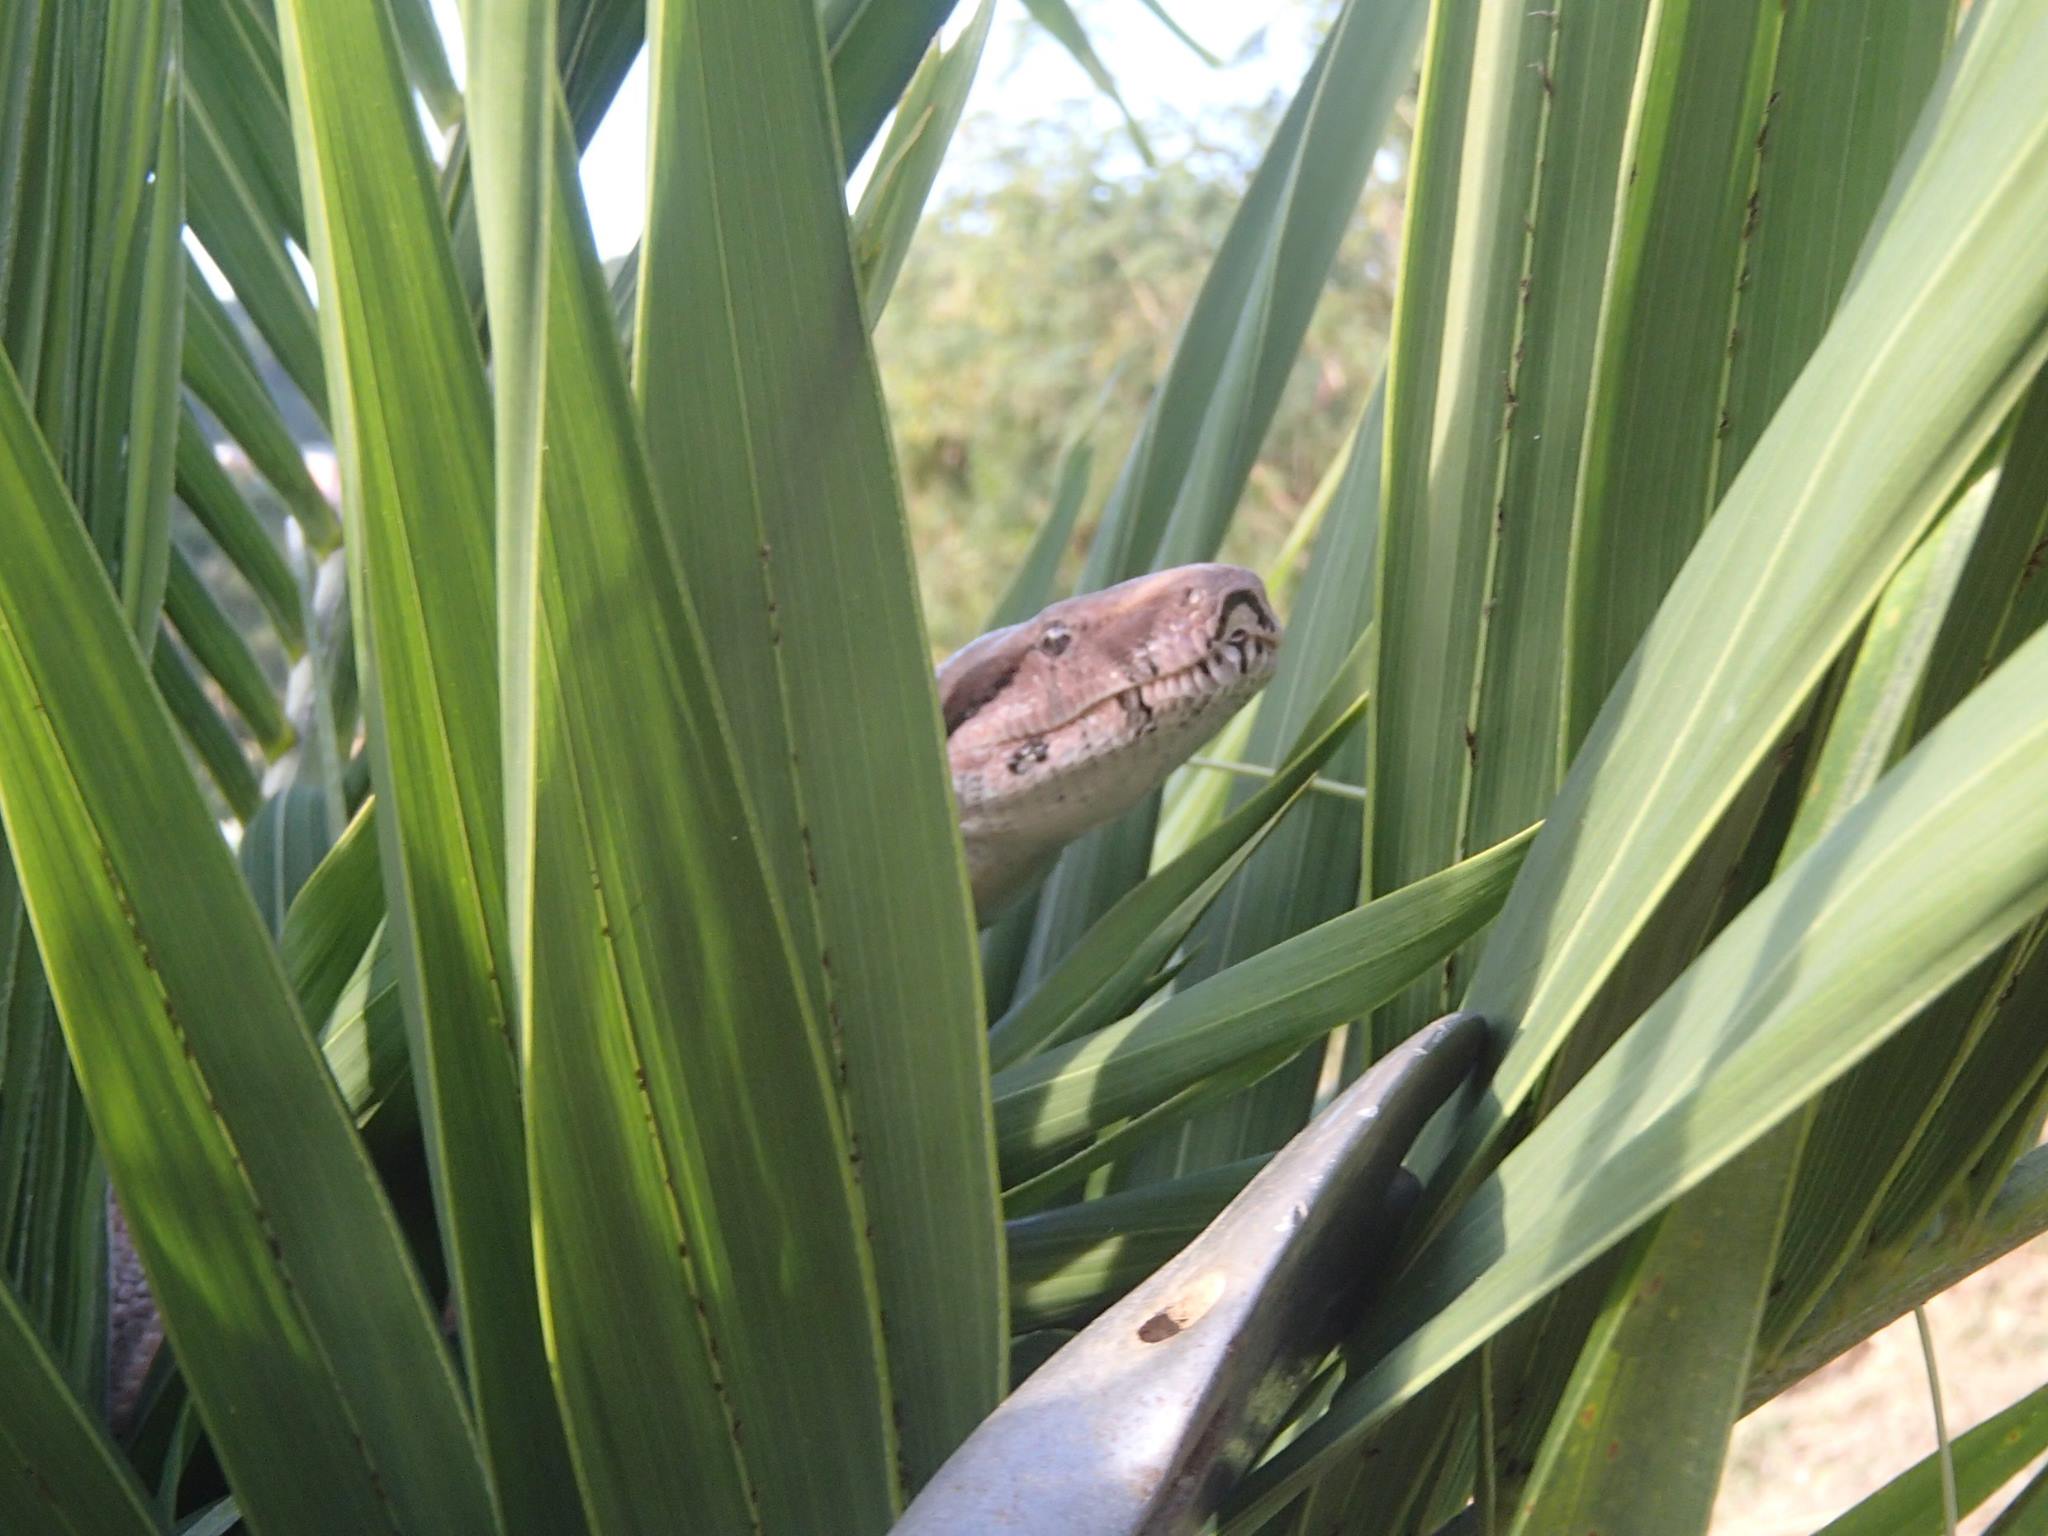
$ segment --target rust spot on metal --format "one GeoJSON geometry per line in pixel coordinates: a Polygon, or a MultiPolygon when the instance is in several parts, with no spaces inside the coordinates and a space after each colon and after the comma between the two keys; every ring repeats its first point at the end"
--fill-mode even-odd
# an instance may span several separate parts
{"type": "Polygon", "coordinates": [[[1146,1343],[1163,1342],[1192,1327],[1211,1310],[1227,1289],[1227,1279],[1221,1270],[1212,1270],[1198,1277],[1177,1297],[1144,1321],[1137,1330],[1137,1338],[1146,1343]]]}

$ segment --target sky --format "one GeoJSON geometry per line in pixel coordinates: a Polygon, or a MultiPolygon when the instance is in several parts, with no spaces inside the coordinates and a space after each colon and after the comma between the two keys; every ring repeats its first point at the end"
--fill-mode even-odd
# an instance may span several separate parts
{"type": "MultiPolygon", "coordinates": [[[[1247,21],[1245,0],[1163,0],[1174,18],[1212,53],[1228,62],[1213,69],[1172,35],[1140,0],[1075,0],[1075,9],[1130,109],[1153,134],[1158,152],[1171,153],[1174,124],[1290,91],[1306,67],[1315,41],[1303,7],[1280,7],[1284,21],[1247,21]]],[[[986,128],[1080,114],[1106,136],[1122,136],[1122,119],[1060,46],[1028,22],[1021,0],[997,0],[999,9],[967,112],[986,128]]],[[[614,256],[630,249],[643,225],[647,83],[644,52],[584,157],[583,182],[601,255],[614,256]]],[[[460,83],[462,68],[456,0],[432,0],[460,83]]],[[[962,0],[945,36],[963,27],[973,10],[973,0],[962,0]]]]}

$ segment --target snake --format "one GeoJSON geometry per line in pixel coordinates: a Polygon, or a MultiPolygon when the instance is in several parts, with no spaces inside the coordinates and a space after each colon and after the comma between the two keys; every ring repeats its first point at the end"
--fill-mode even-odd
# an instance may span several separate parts
{"type": "MultiPolygon", "coordinates": [[[[1135,806],[1264,687],[1275,667],[1283,632],[1259,576],[1237,565],[1201,563],[1172,567],[1053,603],[1030,619],[982,634],[940,663],[935,676],[957,815],[976,915],[985,926],[1029,890],[1070,842],[1135,806]]],[[[150,1366],[163,1340],[162,1323],[121,1212],[110,1191],[107,1200],[109,1265],[108,1420],[119,1434],[132,1425],[150,1366]]]]}
{"type": "Polygon", "coordinates": [[[984,634],[941,662],[936,677],[957,815],[977,914],[986,923],[1028,889],[1068,844],[1142,800],[1264,686],[1276,665],[1282,630],[1259,576],[1237,565],[1204,563],[1177,566],[1054,603],[1029,620],[984,634]]]}

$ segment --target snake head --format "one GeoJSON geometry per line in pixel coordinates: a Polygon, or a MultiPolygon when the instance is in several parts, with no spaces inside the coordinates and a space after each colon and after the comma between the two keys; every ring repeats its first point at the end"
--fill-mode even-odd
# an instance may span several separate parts
{"type": "Polygon", "coordinates": [[[1030,620],[980,637],[941,664],[937,676],[955,793],[977,909],[985,920],[1043,869],[1062,845],[1136,803],[1223,725],[1269,679],[1281,644],[1281,628],[1258,576],[1224,563],[1171,568],[1054,604],[1030,620]]]}

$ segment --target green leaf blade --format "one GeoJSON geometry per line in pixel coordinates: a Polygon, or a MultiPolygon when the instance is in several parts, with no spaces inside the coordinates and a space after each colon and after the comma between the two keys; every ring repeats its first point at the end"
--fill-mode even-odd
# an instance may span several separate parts
{"type": "Polygon", "coordinates": [[[2048,65],[2048,35],[2014,24],[2015,8],[1993,6],[1979,21],[2015,44],[1990,58],[1967,104],[1952,101],[1959,138],[1898,207],[1815,355],[1728,493],[1576,760],[1467,996],[1467,1004],[1516,1034],[1491,1090],[1463,1134],[1456,1162],[1464,1170],[1493,1139],[1694,848],[1774,741],[2023,386],[2047,345],[2048,265],[2020,232],[2029,219],[2047,215],[2048,173],[2048,114],[2022,95],[2008,66],[2048,65]],[[1983,237],[1958,246],[1949,232],[1971,222],[1983,237]],[[2017,206],[2007,189],[2042,193],[2041,206],[2017,206]],[[1987,156],[1987,137],[2006,151],[1987,156]]]}
{"type": "Polygon", "coordinates": [[[959,0],[911,0],[890,5],[873,0],[844,0],[825,15],[844,170],[848,175],[859,164],[892,110],[896,107],[926,50],[956,6],[959,0]]]}
{"type": "Polygon", "coordinates": [[[172,504],[179,416],[178,386],[182,332],[182,235],[185,191],[181,73],[175,37],[168,53],[148,192],[145,199],[133,366],[127,405],[127,477],[120,567],[123,602],[132,630],[145,650],[154,642],[163,599],[171,541],[172,504]]]}
{"type": "Polygon", "coordinates": [[[977,74],[994,14],[993,0],[983,0],[967,28],[949,49],[935,46],[905,91],[880,155],[880,167],[867,183],[854,216],[854,239],[864,303],[871,327],[880,320],[977,74]]]}
{"type": "MultiPolygon", "coordinates": [[[[1101,515],[1079,586],[1088,591],[1165,565],[1212,558],[1268,429],[1340,241],[1366,180],[1383,126],[1408,78],[1426,9],[1414,0],[1350,0],[1340,9],[1255,171],[1178,341],[1171,363],[1101,515]]],[[[1151,853],[1157,796],[1070,845],[1045,883],[1024,975],[1034,980],[1058,960],[1111,904],[1142,877],[1151,853]]]]}
{"type": "Polygon", "coordinates": [[[288,657],[294,660],[305,652],[307,640],[303,603],[297,580],[271,537],[216,459],[195,414],[187,406],[179,414],[175,482],[176,494],[254,592],[271,619],[288,657]]]}
{"type": "Polygon", "coordinates": [[[999,1220],[987,1104],[986,1048],[969,900],[899,488],[851,250],[811,0],[661,5],[651,27],[654,206],[641,261],[634,362],[655,483],[689,582],[828,1056],[843,1064],[848,1127],[875,1230],[875,1260],[907,1479],[919,1484],[999,1400],[1007,1374],[999,1220]],[[793,103],[764,120],[761,99],[793,103]]]}
{"type": "Polygon", "coordinates": [[[168,727],[108,588],[7,369],[0,391],[0,469],[7,481],[9,558],[0,574],[0,704],[10,748],[0,759],[0,810],[85,1095],[176,1349],[221,1456],[251,1510],[282,1529],[347,1531],[391,1523],[483,1535],[495,1524],[460,1397],[399,1234],[303,1025],[239,874],[187,775],[158,771],[174,754],[168,727]]]}
{"type": "Polygon", "coordinates": [[[534,897],[527,1036],[527,1114],[550,1347],[580,1477],[597,1529],[654,1528],[685,1508],[712,1529],[883,1531],[897,1512],[893,1447],[870,1254],[836,1087],[763,862],[706,652],[648,474],[600,272],[573,186],[573,159],[558,145],[551,225],[544,515],[537,554],[534,897]],[[615,622],[622,600],[647,622],[615,622]],[[832,1330],[813,1327],[820,1307],[836,1318],[832,1330]]]}
{"type": "Polygon", "coordinates": [[[525,1529],[574,1529],[579,1517],[542,1342],[533,1268],[506,894],[488,403],[482,364],[387,9],[377,0],[302,0],[280,9],[281,36],[312,247],[349,534],[347,551],[384,881],[435,1180],[436,1210],[462,1320],[461,1339],[494,1482],[507,1519],[525,1529]]]}
{"type": "Polygon", "coordinates": [[[10,1286],[0,1280],[0,1372],[10,1384],[7,1404],[0,1411],[0,1466],[10,1462],[8,1483],[35,1506],[38,1518],[55,1522],[48,1528],[64,1536],[152,1536],[163,1531],[131,1469],[67,1386],[10,1286]]]}
{"type": "Polygon", "coordinates": [[[1490,918],[1521,864],[1530,837],[1525,833],[1438,875],[1320,926],[1177,995],[1148,1013],[1022,1062],[997,1075],[994,1086],[998,1148],[1006,1162],[1044,1157],[1189,1085],[1258,1055],[1302,1044],[1378,1003],[1490,918]]]}
{"type": "Polygon", "coordinates": [[[1043,982],[992,1026],[989,1045],[992,1068],[999,1071],[1051,1044],[1107,1026],[1135,1000],[1147,979],[1168,961],[1198,915],[1288,814],[1319,770],[1357,724],[1365,706],[1361,701],[1298,751],[1261,789],[1183,855],[1126,895],[1043,982]]]}
{"type": "Polygon", "coordinates": [[[2048,636],[2037,637],[1764,891],[1419,1253],[1399,1291],[1368,1322],[1357,1349],[1373,1366],[1343,1390],[1327,1415],[1244,1486],[1238,1506],[1244,1521],[1280,1507],[1343,1447],[1645,1219],[1722,1168],[1909,1021],[1928,1001],[2048,903],[2048,636]]]}

